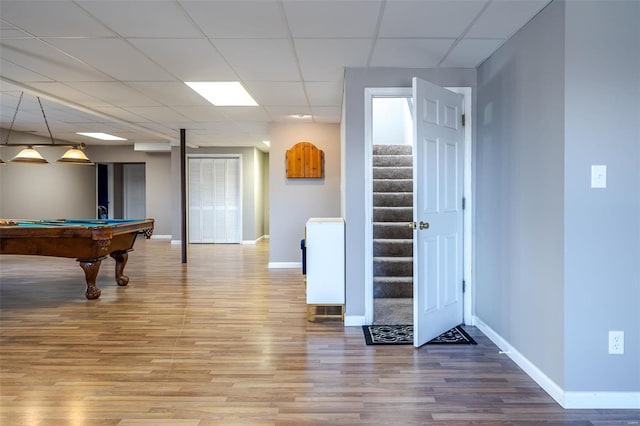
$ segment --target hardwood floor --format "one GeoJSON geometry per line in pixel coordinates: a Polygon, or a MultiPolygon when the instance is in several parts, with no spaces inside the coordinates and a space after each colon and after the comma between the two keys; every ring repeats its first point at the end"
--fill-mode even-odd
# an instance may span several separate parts
{"type": "Polygon", "coordinates": [[[564,410],[474,327],[466,327],[479,344],[475,346],[427,346],[416,350],[410,346],[366,346],[360,327],[345,327],[337,320],[309,322],[305,319],[304,288],[300,270],[268,270],[268,242],[251,246],[229,245],[196,245],[189,247],[189,265],[180,264],[180,248],[165,241],[139,239],[124,271],[131,278],[128,287],[119,287],[114,283],[113,260],[104,260],[96,283],[103,292],[99,300],[84,299],[84,274],[74,259],[15,256],[0,256],[0,301],[1,305],[0,344],[1,425],[174,425],[179,426],[232,425],[380,424],[391,425],[441,424],[452,425],[548,424],[557,425],[638,425],[639,410],[564,410]]]}

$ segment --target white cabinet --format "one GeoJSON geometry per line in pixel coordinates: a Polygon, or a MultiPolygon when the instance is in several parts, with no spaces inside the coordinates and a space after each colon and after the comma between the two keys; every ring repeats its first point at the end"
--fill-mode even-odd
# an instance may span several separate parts
{"type": "Polygon", "coordinates": [[[345,286],[345,267],[344,220],[340,218],[310,218],[306,224],[305,236],[306,254],[306,291],[307,313],[308,318],[317,317],[340,317],[344,320],[345,286]],[[332,313],[330,307],[340,310],[338,314],[332,313]],[[324,314],[317,313],[324,308],[324,314]]]}

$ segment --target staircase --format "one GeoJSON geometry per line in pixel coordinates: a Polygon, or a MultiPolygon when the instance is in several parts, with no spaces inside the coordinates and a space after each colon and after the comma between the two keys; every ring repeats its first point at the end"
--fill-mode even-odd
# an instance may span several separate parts
{"type": "Polygon", "coordinates": [[[374,145],[373,150],[373,266],[374,324],[412,324],[413,267],[413,232],[409,225],[413,220],[412,146],[407,145],[374,145]]]}

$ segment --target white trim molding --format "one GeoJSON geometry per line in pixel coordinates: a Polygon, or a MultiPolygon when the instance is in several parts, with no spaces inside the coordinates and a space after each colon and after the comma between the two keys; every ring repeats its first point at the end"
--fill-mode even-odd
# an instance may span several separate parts
{"type": "Polygon", "coordinates": [[[253,245],[257,244],[257,242],[265,238],[267,238],[263,235],[255,240],[243,240],[241,243],[241,244],[246,245],[253,245]]]}
{"type": "Polygon", "coordinates": [[[563,408],[570,409],[640,409],[640,392],[576,392],[568,391],[564,393],[564,401],[563,408]]]}
{"type": "Polygon", "coordinates": [[[153,235],[152,234],[151,239],[159,239],[168,240],[172,238],[172,235],[153,235]]]}
{"type": "Polygon", "coordinates": [[[181,240],[174,240],[172,239],[170,244],[173,245],[181,245],[181,240]]]}
{"type": "Polygon", "coordinates": [[[366,317],[363,315],[345,315],[344,324],[345,327],[350,326],[361,326],[366,324],[365,319],[366,317]]]}
{"type": "Polygon", "coordinates": [[[271,269],[290,269],[299,268],[303,267],[301,262],[269,262],[268,264],[268,268],[271,269]]]}
{"type": "Polygon", "coordinates": [[[474,322],[478,329],[500,348],[500,352],[507,356],[511,359],[561,406],[565,409],[640,409],[640,392],[613,392],[565,391],[534,364],[518,351],[506,340],[478,317],[474,316],[474,322]]]}

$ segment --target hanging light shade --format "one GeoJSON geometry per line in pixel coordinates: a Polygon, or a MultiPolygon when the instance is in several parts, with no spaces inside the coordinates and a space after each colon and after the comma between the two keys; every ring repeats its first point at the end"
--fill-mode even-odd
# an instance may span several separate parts
{"type": "Polygon", "coordinates": [[[79,148],[75,147],[66,151],[63,156],[56,161],[59,162],[69,164],[94,165],[94,163],[89,160],[85,153],[79,148]]]}
{"type": "Polygon", "coordinates": [[[48,164],[48,161],[41,156],[41,154],[30,146],[23,149],[14,157],[9,161],[13,162],[29,164],[48,164]]]}

